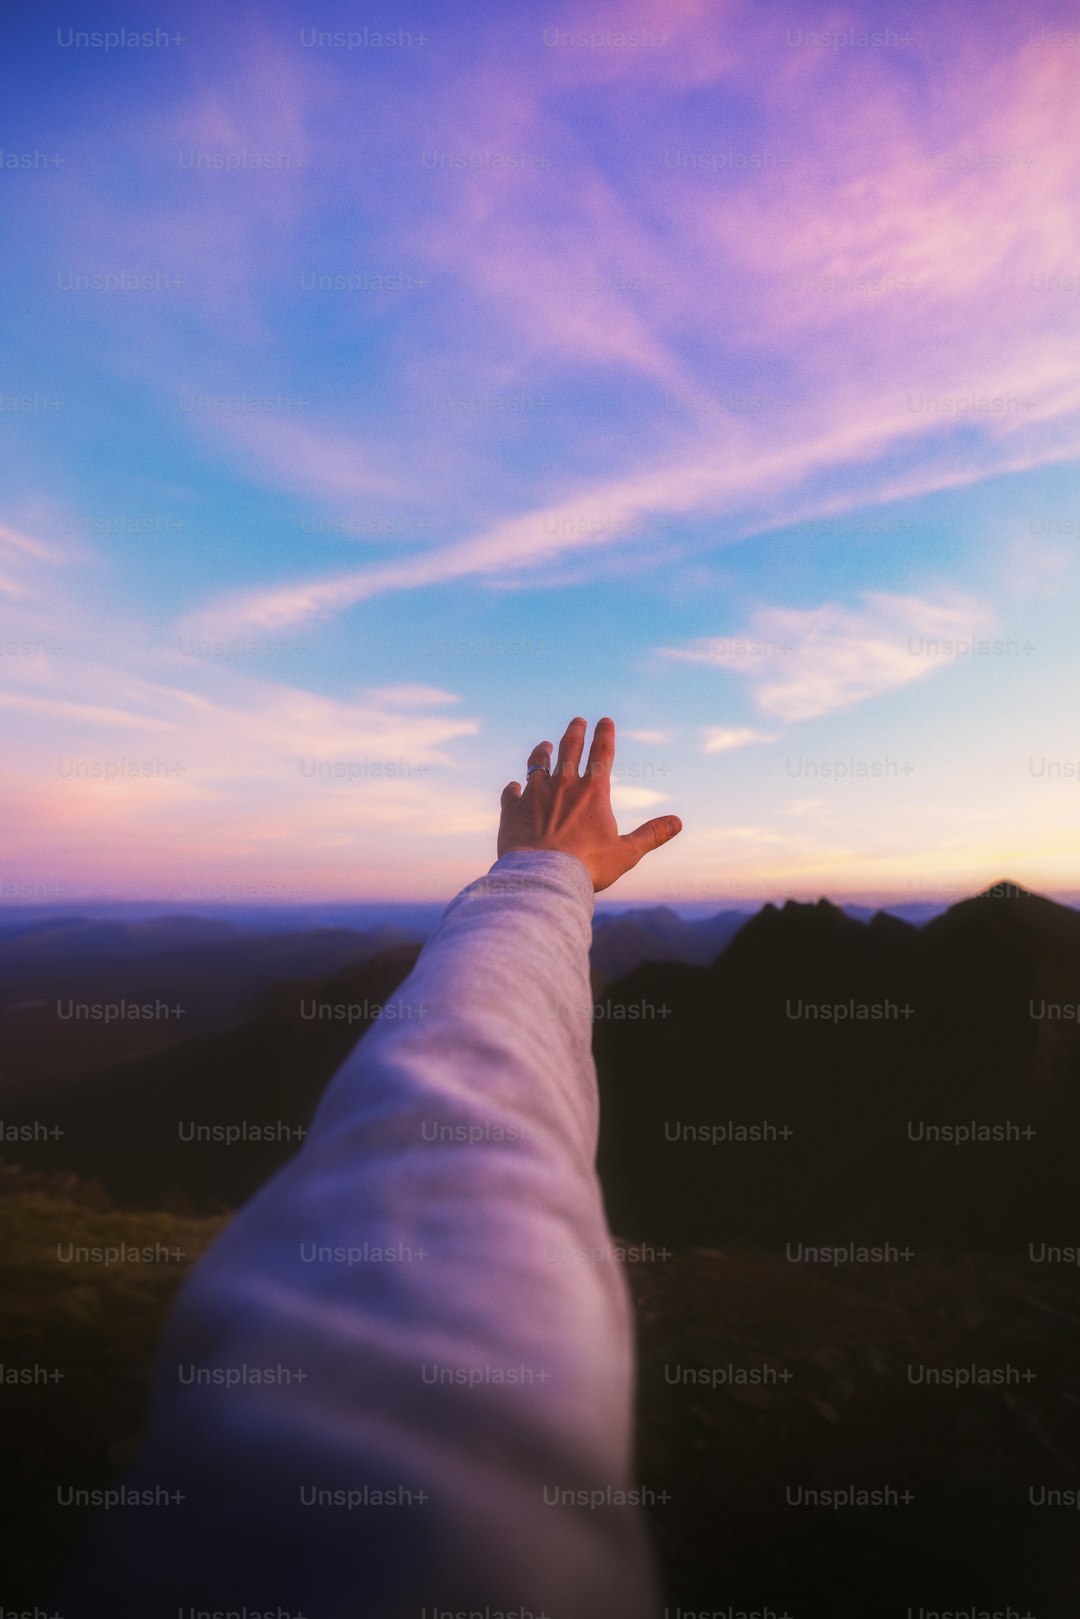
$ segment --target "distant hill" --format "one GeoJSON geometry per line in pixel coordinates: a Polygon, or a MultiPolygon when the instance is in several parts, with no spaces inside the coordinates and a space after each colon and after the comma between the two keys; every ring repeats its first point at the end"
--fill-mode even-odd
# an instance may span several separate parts
{"type": "Polygon", "coordinates": [[[117,1202],[181,1213],[213,1212],[243,1202],[283,1162],[296,1151],[324,1088],[376,1014],[370,1010],[388,997],[411,970],[422,946],[405,942],[324,978],[278,984],[262,993],[257,1015],[237,1027],[173,1044],[169,1048],[54,1087],[45,1098],[19,1097],[5,1107],[5,1122],[12,1124],[38,1118],[63,1132],[59,1137],[4,1145],[8,1158],[46,1169],[60,1168],[99,1180],[117,1202]],[[297,1010],[300,999],[309,996],[368,1008],[356,1021],[302,1020],[297,1010]],[[241,1124],[250,1132],[244,1141],[199,1139],[195,1130],[241,1124]]]}
{"type": "Polygon", "coordinates": [[[382,950],[417,942],[410,933],[388,925],[362,932],[328,927],[301,933],[252,933],[233,924],[188,917],[102,923],[75,918],[36,924],[0,939],[0,1098],[5,1104],[22,1089],[38,1095],[48,1086],[91,1073],[114,1062],[164,1050],[201,1035],[225,1029],[251,1017],[257,995],[275,982],[292,978],[317,978],[367,960],[382,950]],[[121,1003],[167,1007],[167,1014],[145,1019],[80,1019],[69,1015],[68,1001],[106,1006],[121,1003]]]}
{"type": "Polygon", "coordinates": [[[234,923],[184,915],[166,916],[134,921],[111,921],[74,916],[24,922],[0,921],[0,965],[22,965],[33,961],[83,959],[140,952],[144,954],[237,938],[242,932],[234,923]]]}
{"type": "Polygon", "coordinates": [[[608,981],[624,976],[642,962],[650,960],[675,960],[706,966],[720,953],[752,913],[741,911],[726,911],[698,921],[688,921],[668,907],[654,907],[611,915],[595,914],[590,959],[592,967],[608,981]]]}

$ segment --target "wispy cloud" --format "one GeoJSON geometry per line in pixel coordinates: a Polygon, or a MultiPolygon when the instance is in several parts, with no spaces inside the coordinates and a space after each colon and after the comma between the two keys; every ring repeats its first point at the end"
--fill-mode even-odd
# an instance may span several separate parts
{"type": "Polygon", "coordinates": [[[649,788],[635,787],[613,782],[610,791],[611,803],[615,809],[636,810],[648,808],[669,800],[670,795],[649,788]]]}
{"type": "Polygon", "coordinates": [[[740,727],[724,728],[710,727],[705,729],[702,752],[713,753],[731,751],[756,743],[768,743],[778,739],[772,734],[760,732],[750,728],[740,727]]]}
{"type": "Polygon", "coordinates": [[[406,684],[397,686],[388,686],[374,689],[372,694],[381,699],[382,703],[396,707],[423,707],[440,706],[461,701],[460,696],[433,686],[418,684],[406,684]]]}
{"type": "MultiPolygon", "coordinates": [[[[764,608],[755,615],[752,631],[738,637],[706,638],[688,646],[657,649],[662,657],[685,662],[702,663],[739,674],[750,683],[756,704],[763,712],[785,721],[807,720],[862,702],[919,679],[956,658],[951,648],[939,645],[975,635],[991,621],[989,612],[977,603],[941,604],[910,597],[866,592],[862,610],[850,610],[830,601],[814,609],[764,608]],[[752,659],[740,648],[751,641],[761,649],[752,659]]],[[[752,732],[725,732],[716,735],[759,740],[752,732]]]]}

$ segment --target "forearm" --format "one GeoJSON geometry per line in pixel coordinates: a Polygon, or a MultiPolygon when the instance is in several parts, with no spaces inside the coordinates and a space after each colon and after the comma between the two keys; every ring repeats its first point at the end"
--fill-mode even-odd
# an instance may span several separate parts
{"type": "Polygon", "coordinates": [[[191,1500],[153,1528],[155,1566],[174,1537],[187,1549],[193,1605],[288,1605],[317,1619],[368,1612],[389,1619],[428,1607],[524,1609],[562,1619],[632,1619],[655,1611],[650,1561],[636,1513],[558,1505],[558,1491],[625,1491],[629,1485],[633,1365],[629,1296],[610,1243],[593,1165],[598,1121],[588,970],[592,884],[582,863],[567,853],[515,851],[452,902],[407,980],[329,1086],[302,1151],[237,1217],[186,1288],[165,1339],[150,1442],[133,1484],[179,1479],[191,1500]],[[273,1365],[304,1374],[288,1382],[230,1387],[179,1384],[178,1365],[225,1368],[273,1365]],[[395,1505],[319,1506],[317,1491],[401,1491],[395,1505]]]}

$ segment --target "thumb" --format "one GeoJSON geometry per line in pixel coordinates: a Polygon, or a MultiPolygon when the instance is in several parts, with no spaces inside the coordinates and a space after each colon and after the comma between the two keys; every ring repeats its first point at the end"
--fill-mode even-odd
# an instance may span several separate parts
{"type": "Polygon", "coordinates": [[[620,840],[631,858],[631,864],[635,864],[645,855],[675,837],[682,829],[681,819],[677,816],[662,816],[646,822],[631,832],[622,836],[620,840]]]}

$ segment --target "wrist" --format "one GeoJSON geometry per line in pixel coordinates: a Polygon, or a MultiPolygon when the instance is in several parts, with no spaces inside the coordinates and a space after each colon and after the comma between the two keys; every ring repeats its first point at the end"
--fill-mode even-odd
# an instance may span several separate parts
{"type": "Polygon", "coordinates": [[[512,872],[543,874],[546,870],[566,881],[586,904],[591,915],[594,908],[595,886],[593,875],[583,859],[570,851],[553,845],[517,845],[502,852],[490,869],[489,875],[507,875],[512,872]]]}

